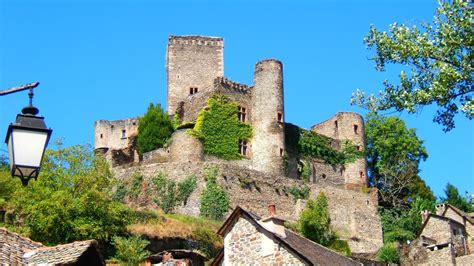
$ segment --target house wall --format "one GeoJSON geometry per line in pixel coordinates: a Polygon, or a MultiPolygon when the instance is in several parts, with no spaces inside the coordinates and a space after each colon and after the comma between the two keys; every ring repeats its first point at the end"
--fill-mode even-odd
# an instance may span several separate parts
{"type": "Polygon", "coordinates": [[[425,226],[421,235],[428,237],[435,240],[437,244],[440,244],[450,242],[451,236],[451,227],[448,221],[447,221],[431,216],[425,226]]]}
{"type": "Polygon", "coordinates": [[[229,232],[224,236],[224,258],[223,265],[262,265],[275,264],[298,265],[305,265],[303,261],[296,255],[272,239],[272,235],[263,232],[258,229],[248,220],[244,217],[240,217],[229,232]],[[264,255],[265,251],[269,251],[265,257],[264,255]]]}
{"type": "Polygon", "coordinates": [[[428,251],[427,256],[428,258],[426,263],[420,264],[421,265],[431,266],[434,265],[456,265],[455,263],[455,259],[454,252],[451,247],[447,247],[442,249],[432,251],[428,251]]]}

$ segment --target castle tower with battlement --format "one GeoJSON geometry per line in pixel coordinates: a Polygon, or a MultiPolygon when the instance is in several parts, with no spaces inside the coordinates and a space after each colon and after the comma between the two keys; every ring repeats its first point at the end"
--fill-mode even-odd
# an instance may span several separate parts
{"type": "Polygon", "coordinates": [[[166,61],[167,81],[167,106],[168,114],[173,115],[178,107],[180,102],[185,102],[190,95],[209,92],[214,88],[213,84],[216,77],[222,77],[224,74],[223,48],[224,50],[223,38],[217,37],[189,36],[169,36],[166,61]]]}

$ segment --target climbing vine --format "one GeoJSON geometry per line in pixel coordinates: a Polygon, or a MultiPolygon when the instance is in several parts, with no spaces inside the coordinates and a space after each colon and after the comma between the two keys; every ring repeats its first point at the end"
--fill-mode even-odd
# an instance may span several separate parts
{"type": "Polygon", "coordinates": [[[285,135],[287,148],[291,153],[295,153],[303,157],[316,158],[321,159],[332,165],[342,165],[353,162],[359,157],[363,156],[363,152],[359,151],[355,145],[349,140],[344,140],[342,144],[342,150],[339,151],[331,146],[331,139],[325,136],[301,128],[289,123],[285,123],[285,135]]]}
{"type": "Polygon", "coordinates": [[[190,132],[191,135],[201,140],[203,144],[204,152],[207,154],[214,155],[229,160],[244,158],[239,152],[239,141],[248,141],[252,136],[252,127],[248,124],[240,122],[237,115],[238,109],[238,103],[230,101],[228,97],[220,94],[216,94],[208,100],[206,107],[200,111],[194,128],[190,132]]]}

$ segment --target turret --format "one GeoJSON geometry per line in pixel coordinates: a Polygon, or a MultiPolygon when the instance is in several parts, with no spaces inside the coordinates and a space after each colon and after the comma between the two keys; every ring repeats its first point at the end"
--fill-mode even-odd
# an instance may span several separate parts
{"type": "Polygon", "coordinates": [[[268,59],[257,63],[255,67],[254,80],[254,86],[252,90],[252,100],[251,98],[252,112],[253,135],[252,142],[252,167],[256,170],[277,174],[283,174],[283,162],[285,147],[284,138],[284,116],[282,63],[276,60],[268,59]]]}

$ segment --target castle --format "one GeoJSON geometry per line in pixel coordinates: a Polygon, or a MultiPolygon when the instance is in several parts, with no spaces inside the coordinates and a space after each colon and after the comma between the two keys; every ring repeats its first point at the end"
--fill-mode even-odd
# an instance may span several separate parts
{"type": "MultiPolygon", "coordinates": [[[[296,177],[295,169],[298,163],[292,152],[285,149],[285,126],[283,82],[283,67],[281,62],[273,59],[264,60],[256,63],[254,73],[254,84],[250,86],[234,82],[224,77],[223,39],[215,37],[189,36],[169,36],[166,67],[167,73],[167,110],[169,115],[178,115],[182,122],[191,123],[196,121],[199,111],[203,109],[211,96],[218,93],[228,96],[230,100],[239,104],[239,118],[241,122],[251,124],[253,128],[252,141],[239,143],[239,152],[248,159],[248,168],[258,171],[275,174],[283,174],[284,157],[287,156],[291,176],[296,177]]],[[[105,154],[114,166],[141,160],[136,152],[134,143],[138,130],[138,118],[115,121],[98,120],[95,125],[95,148],[105,154]]],[[[363,118],[356,113],[340,112],[328,120],[313,126],[311,130],[332,139],[333,147],[340,148],[343,140],[350,140],[361,150],[365,147],[363,118]]],[[[345,187],[351,189],[357,189],[366,184],[366,162],[361,158],[355,162],[340,167],[329,165],[320,160],[311,160],[311,179],[314,183],[321,182],[345,187]]],[[[166,152],[169,161],[186,159],[203,160],[199,142],[193,141],[190,136],[177,133],[173,138],[173,143],[166,152]]],[[[154,156],[150,154],[145,154],[144,159],[154,156]]]]}
{"type": "MultiPolygon", "coordinates": [[[[281,218],[295,221],[306,203],[300,200],[295,205],[295,199],[288,191],[293,187],[307,186],[310,191],[309,198],[314,198],[323,191],[328,197],[332,225],[342,238],[347,240],[353,253],[374,253],[383,245],[381,222],[377,212],[378,195],[376,190],[365,194],[361,188],[365,186],[367,168],[365,158],[360,158],[344,165],[332,165],[321,159],[307,159],[303,162],[285,141],[285,129],[292,125],[285,123],[283,76],[283,64],[277,60],[269,59],[257,62],[254,71],[253,85],[240,84],[224,77],[223,39],[216,37],[190,36],[169,36],[166,61],[167,81],[167,111],[170,116],[177,116],[184,127],[174,132],[168,145],[150,152],[139,155],[136,148],[139,117],[115,121],[100,120],[95,122],[95,150],[106,158],[119,181],[126,180],[138,172],[148,179],[161,173],[178,182],[191,174],[198,177],[198,186],[183,206],[179,206],[175,211],[191,215],[199,215],[200,194],[205,186],[205,168],[214,166],[220,170],[217,181],[229,194],[232,208],[240,206],[262,216],[269,204],[277,204],[281,218]],[[238,120],[252,126],[252,138],[247,141],[240,141],[238,147],[242,160],[226,160],[204,153],[201,141],[187,133],[196,121],[199,112],[207,106],[207,100],[216,93],[224,94],[233,102],[238,103],[238,120]],[[303,164],[312,171],[304,182],[298,169],[303,164]]],[[[337,150],[342,150],[345,140],[349,140],[362,152],[365,147],[364,122],[359,113],[339,112],[324,122],[314,125],[310,130],[328,138],[332,147],[337,150]]],[[[155,204],[145,196],[135,206],[148,208],[155,204]]],[[[142,190],[147,191],[146,186],[151,182],[144,180],[142,190]]]]}

